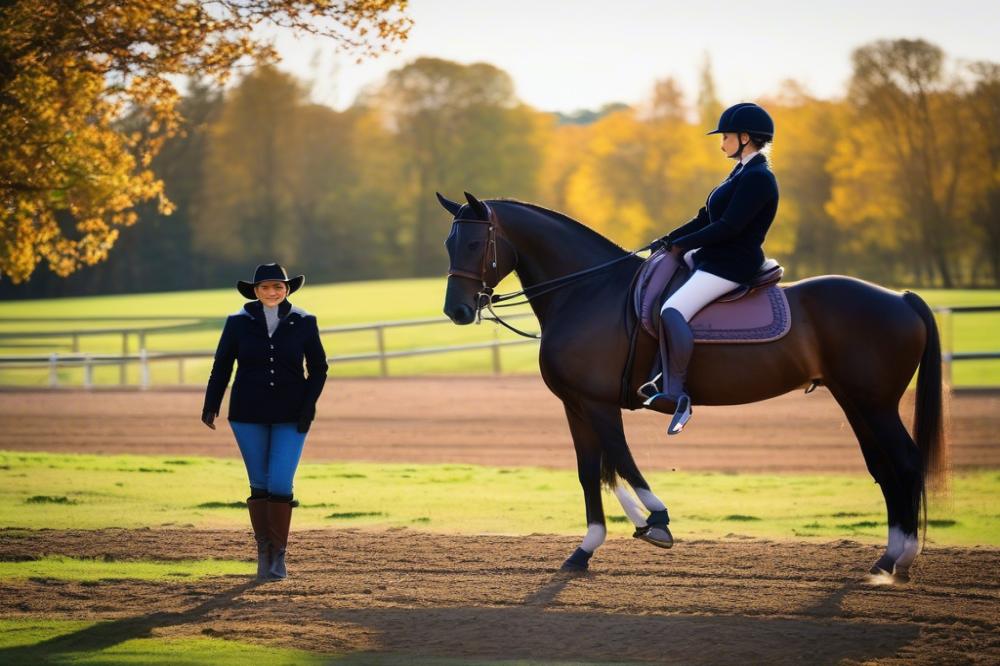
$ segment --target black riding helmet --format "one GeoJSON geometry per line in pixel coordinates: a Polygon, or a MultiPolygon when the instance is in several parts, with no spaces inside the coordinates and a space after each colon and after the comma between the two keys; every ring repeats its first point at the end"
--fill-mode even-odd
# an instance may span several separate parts
{"type": "MultiPolygon", "coordinates": [[[[775,129],[773,120],[766,110],[754,103],[740,103],[730,107],[723,111],[718,121],[717,128],[707,133],[709,135],[723,133],[746,133],[755,139],[773,139],[775,129]]],[[[740,142],[740,148],[732,157],[739,158],[746,144],[740,142]]]]}

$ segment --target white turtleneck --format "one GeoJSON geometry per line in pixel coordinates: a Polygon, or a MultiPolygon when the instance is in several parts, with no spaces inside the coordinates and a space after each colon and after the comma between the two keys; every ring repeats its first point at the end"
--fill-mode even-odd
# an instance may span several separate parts
{"type": "Polygon", "coordinates": [[[740,163],[744,166],[754,157],[760,152],[758,151],[748,152],[744,152],[740,159],[740,163]]]}
{"type": "Polygon", "coordinates": [[[266,322],[268,336],[271,337],[276,329],[279,322],[278,306],[268,306],[262,304],[266,322]]]}

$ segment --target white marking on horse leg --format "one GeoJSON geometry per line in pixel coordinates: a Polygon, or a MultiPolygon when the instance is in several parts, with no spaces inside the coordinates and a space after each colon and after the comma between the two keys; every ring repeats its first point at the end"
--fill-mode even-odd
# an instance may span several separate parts
{"type": "Polygon", "coordinates": [[[630,491],[621,482],[615,486],[614,492],[620,503],[625,513],[637,528],[646,526],[646,519],[644,511],[630,491]]]}
{"type": "Polygon", "coordinates": [[[580,547],[587,552],[592,553],[605,542],[606,534],[606,527],[601,524],[593,523],[588,525],[588,531],[582,542],[580,547]]]}
{"type": "Polygon", "coordinates": [[[886,555],[894,561],[898,559],[903,552],[906,537],[899,526],[890,526],[888,533],[888,542],[886,550],[886,555]]]}
{"type": "Polygon", "coordinates": [[[639,499],[648,511],[652,512],[657,511],[661,511],[666,509],[665,504],[649,490],[644,488],[633,488],[639,499]]]}
{"type": "Polygon", "coordinates": [[[910,566],[919,552],[920,548],[919,540],[916,534],[911,535],[904,535],[904,540],[902,546],[902,551],[896,560],[895,564],[897,569],[908,570],[910,566]]]}

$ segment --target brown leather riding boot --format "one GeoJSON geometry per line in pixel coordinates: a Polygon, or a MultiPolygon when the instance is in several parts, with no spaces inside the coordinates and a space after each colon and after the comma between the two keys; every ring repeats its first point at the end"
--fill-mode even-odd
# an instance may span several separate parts
{"type": "Polygon", "coordinates": [[[270,577],[271,555],[271,547],[268,526],[267,498],[256,498],[252,497],[247,499],[247,505],[257,547],[257,580],[265,580],[270,577]]]}
{"type": "Polygon", "coordinates": [[[282,579],[287,577],[285,562],[285,556],[290,525],[292,506],[291,501],[276,501],[269,498],[267,506],[269,538],[272,545],[271,560],[269,572],[271,578],[282,579]]]}

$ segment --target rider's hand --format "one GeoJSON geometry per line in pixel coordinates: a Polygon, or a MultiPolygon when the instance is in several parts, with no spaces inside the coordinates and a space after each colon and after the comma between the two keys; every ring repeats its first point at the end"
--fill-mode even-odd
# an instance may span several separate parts
{"type": "Polygon", "coordinates": [[[666,236],[660,238],[653,241],[650,245],[651,253],[655,253],[660,251],[669,247],[669,243],[666,236]]]}
{"type": "Polygon", "coordinates": [[[219,414],[210,410],[204,410],[201,417],[202,422],[207,426],[213,430],[217,429],[214,423],[215,417],[219,414]]]}

